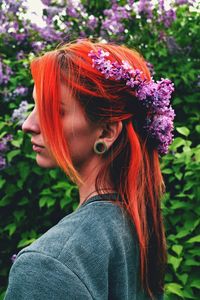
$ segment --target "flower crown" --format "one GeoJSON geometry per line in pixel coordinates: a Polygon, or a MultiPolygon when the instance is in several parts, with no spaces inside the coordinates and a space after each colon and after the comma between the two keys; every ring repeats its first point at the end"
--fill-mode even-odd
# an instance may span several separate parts
{"type": "Polygon", "coordinates": [[[92,67],[97,69],[104,75],[107,80],[110,77],[115,80],[123,80],[127,85],[134,89],[136,97],[146,110],[148,113],[143,127],[151,138],[156,142],[159,154],[167,154],[169,145],[173,142],[173,120],[176,115],[170,104],[171,93],[174,91],[174,84],[168,79],[162,79],[159,81],[155,82],[151,76],[151,81],[143,80],[141,76],[143,72],[138,69],[133,69],[127,61],[122,60],[122,64],[119,64],[117,61],[113,62],[105,58],[109,56],[109,52],[106,52],[100,48],[95,53],[92,49],[87,55],[92,58],[92,67]]]}

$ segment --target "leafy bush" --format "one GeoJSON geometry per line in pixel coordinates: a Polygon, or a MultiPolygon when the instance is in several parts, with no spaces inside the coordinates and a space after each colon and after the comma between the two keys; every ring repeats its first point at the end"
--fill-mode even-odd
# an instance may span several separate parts
{"type": "Polygon", "coordinates": [[[30,143],[30,137],[22,132],[21,125],[33,106],[32,95],[32,81],[29,69],[29,61],[34,56],[54,48],[60,42],[73,40],[79,37],[90,37],[105,41],[112,41],[135,48],[143,54],[155,79],[168,77],[175,83],[175,90],[172,105],[176,112],[174,141],[170,148],[169,154],[161,158],[161,166],[166,185],[166,192],[162,201],[162,208],[166,230],[168,250],[168,261],[165,290],[165,300],[188,299],[198,299],[200,284],[197,271],[199,266],[199,244],[200,240],[199,229],[200,217],[199,198],[200,156],[199,135],[200,131],[198,103],[200,87],[200,78],[198,69],[200,42],[198,38],[199,6],[197,1],[175,0],[167,7],[168,1],[139,1],[126,0],[114,1],[88,1],[84,0],[75,2],[68,0],[67,5],[62,1],[43,0],[43,18],[47,25],[43,29],[26,18],[26,2],[21,0],[16,1],[4,0],[0,2],[0,23],[1,27],[0,42],[0,98],[1,102],[0,125],[0,202],[1,216],[0,225],[1,244],[0,275],[2,284],[0,290],[2,299],[5,292],[9,270],[17,252],[31,243],[46,231],[65,215],[75,210],[78,204],[78,190],[59,169],[44,170],[37,166],[35,160],[35,155],[32,151],[30,143]]]}

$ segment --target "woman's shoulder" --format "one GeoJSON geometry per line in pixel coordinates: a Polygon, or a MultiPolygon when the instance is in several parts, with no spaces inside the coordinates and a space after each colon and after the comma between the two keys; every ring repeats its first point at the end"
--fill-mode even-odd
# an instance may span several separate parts
{"type": "Polygon", "coordinates": [[[121,246],[122,241],[121,238],[123,236],[124,243],[126,239],[130,243],[131,235],[134,235],[133,229],[129,226],[126,216],[121,209],[121,208],[111,202],[105,201],[94,201],[96,202],[89,203],[79,208],[59,221],[56,225],[52,227],[29,246],[24,248],[18,253],[17,257],[26,252],[39,252],[60,260],[67,260],[72,257],[74,253],[78,252],[80,254],[81,252],[85,253],[93,251],[101,253],[107,253],[113,249],[113,245],[114,243],[116,248],[121,246]]]}

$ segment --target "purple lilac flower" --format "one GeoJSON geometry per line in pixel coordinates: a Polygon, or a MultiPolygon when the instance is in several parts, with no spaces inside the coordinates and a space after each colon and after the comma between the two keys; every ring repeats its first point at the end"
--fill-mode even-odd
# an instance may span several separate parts
{"type": "Polygon", "coordinates": [[[27,95],[28,91],[28,88],[27,87],[19,86],[14,90],[13,95],[18,95],[23,96],[27,95]]]}
{"type": "Polygon", "coordinates": [[[24,52],[25,51],[21,50],[17,53],[16,58],[18,60],[20,60],[25,58],[24,52]]]}
{"type": "Polygon", "coordinates": [[[83,14],[85,12],[86,14],[86,11],[80,0],[68,0],[66,10],[67,15],[70,16],[74,18],[79,18],[82,11],[83,14]]]}
{"type": "Polygon", "coordinates": [[[49,7],[45,9],[49,18],[51,19],[55,16],[59,14],[62,10],[62,8],[53,6],[49,6],[49,7]]]}
{"type": "Polygon", "coordinates": [[[166,36],[165,40],[169,51],[171,55],[172,54],[176,54],[181,52],[182,51],[181,47],[177,44],[175,39],[173,38],[175,37],[170,36],[166,36]]]}
{"type": "Polygon", "coordinates": [[[97,27],[98,23],[98,18],[93,15],[90,15],[88,18],[87,23],[86,23],[88,28],[92,30],[93,30],[97,27]]]}
{"type": "Polygon", "coordinates": [[[151,137],[156,141],[159,154],[167,154],[169,145],[173,142],[173,136],[172,132],[173,128],[173,120],[175,116],[175,113],[170,104],[171,95],[174,90],[174,84],[168,79],[161,78],[161,80],[156,82],[152,78],[148,83],[146,79],[142,79],[141,73],[143,72],[138,69],[133,69],[127,61],[122,61],[121,65],[117,61],[113,62],[106,58],[109,56],[109,52],[102,50],[104,49],[99,48],[96,52],[92,50],[87,54],[92,60],[92,66],[98,70],[104,75],[106,79],[111,78],[115,80],[122,80],[129,86],[135,90],[135,95],[140,102],[146,110],[147,114],[144,127],[143,127],[151,137]]]}
{"type": "Polygon", "coordinates": [[[19,11],[20,7],[22,9],[27,9],[27,6],[25,5],[25,1],[21,0],[15,1],[10,0],[6,0],[6,4],[9,5],[9,12],[13,12],[11,13],[15,14],[19,11]]]}
{"type": "Polygon", "coordinates": [[[5,158],[0,155],[0,170],[3,170],[6,166],[6,162],[5,158]]]}
{"type": "Polygon", "coordinates": [[[144,14],[150,19],[154,18],[153,17],[153,12],[152,14],[153,6],[151,2],[152,1],[146,0],[139,0],[137,10],[138,8],[138,13],[140,14],[144,14]]]}
{"type": "Polygon", "coordinates": [[[169,149],[168,150],[169,146],[173,141],[174,134],[172,132],[174,128],[173,124],[173,120],[175,116],[174,110],[173,110],[171,106],[170,107],[165,109],[161,115],[157,114],[152,115],[152,118],[147,118],[144,127],[147,131],[154,139],[158,144],[157,148],[159,153],[162,154],[167,154],[169,149]]]}
{"type": "Polygon", "coordinates": [[[42,51],[43,50],[45,46],[45,42],[41,41],[34,41],[36,42],[32,42],[31,45],[35,53],[36,51],[36,53],[42,51]]]}
{"type": "Polygon", "coordinates": [[[0,152],[6,152],[8,149],[7,144],[5,142],[1,141],[0,142],[0,152]]]}
{"type": "Polygon", "coordinates": [[[158,21],[159,23],[163,23],[166,28],[170,27],[170,26],[172,23],[176,18],[176,14],[175,10],[171,8],[167,10],[165,7],[164,2],[164,0],[159,0],[159,11],[158,9],[159,14],[158,21]]]}
{"type": "Polygon", "coordinates": [[[17,254],[13,254],[11,258],[12,263],[14,263],[15,260],[17,256],[17,254]]]}
{"type": "Polygon", "coordinates": [[[52,0],[41,0],[41,2],[45,5],[49,6],[51,4],[52,0]]]}
{"type": "Polygon", "coordinates": [[[105,9],[103,13],[104,13],[105,18],[102,22],[101,30],[101,34],[104,36],[107,33],[116,35],[124,32],[125,28],[124,24],[122,23],[123,19],[129,19],[130,17],[130,15],[129,6],[119,6],[118,4],[114,3],[110,9],[105,9]]]}
{"type": "Polygon", "coordinates": [[[10,78],[10,75],[13,73],[11,69],[8,65],[4,64],[2,60],[1,59],[0,57],[0,84],[7,84],[10,78]]]}
{"type": "Polygon", "coordinates": [[[183,4],[191,5],[196,2],[194,1],[196,0],[175,0],[175,4],[178,5],[185,5],[183,4]]]}
{"type": "Polygon", "coordinates": [[[14,109],[13,113],[11,117],[11,121],[14,122],[16,122],[17,121],[19,125],[22,125],[24,122],[26,118],[26,114],[28,110],[28,102],[26,101],[22,101],[20,104],[19,108],[18,109],[14,109]]]}
{"type": "Polygon", "coordinates": [[[153,64],[149,63],[151,62],[146,62],[146,64],[150,72],[151,76],[154,76],[155,74],[155,72],[153,64]]]}
{"type": "Polygon", "coordinates": [[[59,32],[55,30],[52,26],[53,25],[49,25],[43,28],[41,28],[37,27],[37,31],[40,33],[41,37],[45,39],[45,40],[50,42],[54,41],[58,41],[62,40],[62,32],[59,32]]]}
{"type": "Polygon", "coordinates": [[[8,146],[7,143],[13,139],[13,135],[9,134],[7,134],[7,135],[0,139],[0,152],[2,153],[7,151],[8,150],[8,146]]]}
{"type": "Polygon", "coordinates": [[[164,31],[160,31],[158,36],[158,40],[161,41],[166,41],[166,36],[167,36],[165,32],[164,31]]]}

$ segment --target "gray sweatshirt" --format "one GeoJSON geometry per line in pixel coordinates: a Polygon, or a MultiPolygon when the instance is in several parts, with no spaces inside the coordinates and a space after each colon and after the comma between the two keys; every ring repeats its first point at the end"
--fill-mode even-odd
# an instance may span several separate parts
{"type": "MultiPolygon", "coordinates": [[[[149,299],[142,291],[140,287],[139,276],[139,253],[138,242],[134,227],[124,210],[108,200],[116,199],[116,194],[103,194],[103,199],[99,196],[92,196],[72,213],[66,216],[29,246],[22,249],[18,254],[10,270],[8,285],[4,300],[88,300],[92,299],[99,300],[145,300],[149,299]]],[[[164,295],[159,295],[157,299],[162,300],[164,295]]]]}

